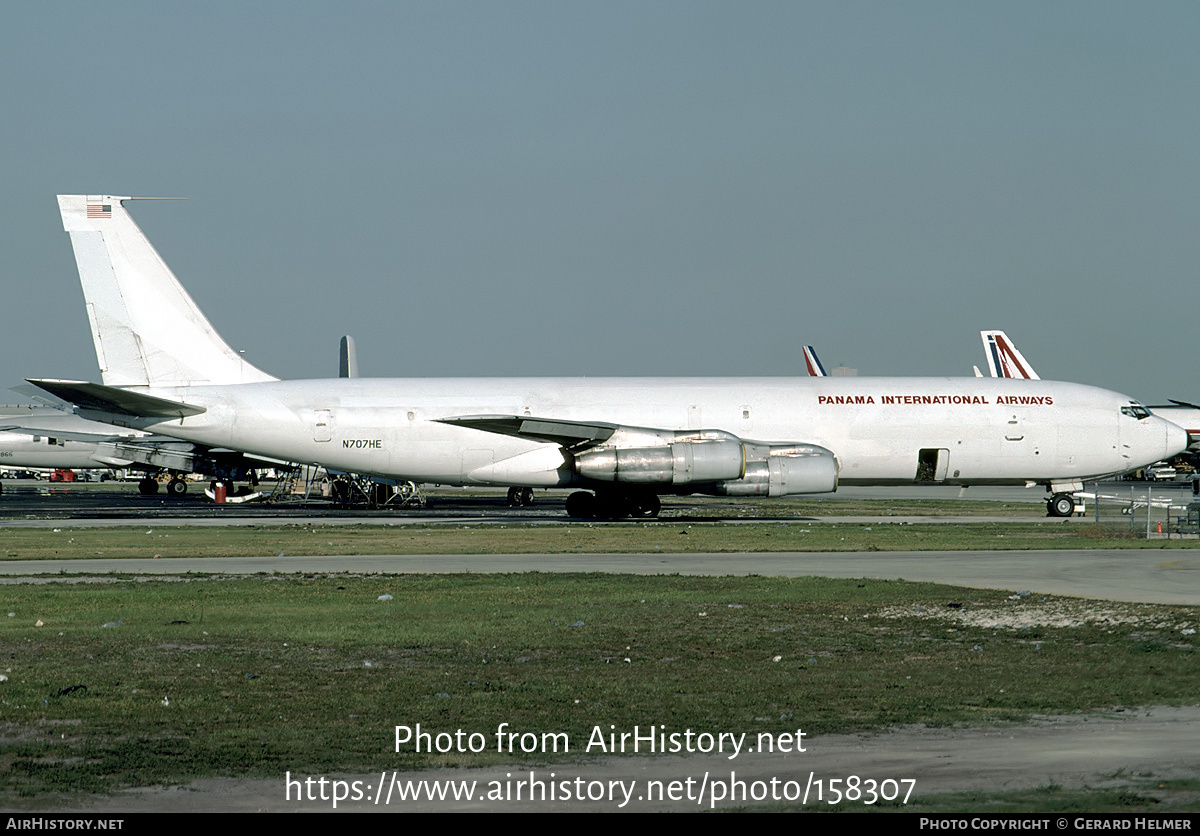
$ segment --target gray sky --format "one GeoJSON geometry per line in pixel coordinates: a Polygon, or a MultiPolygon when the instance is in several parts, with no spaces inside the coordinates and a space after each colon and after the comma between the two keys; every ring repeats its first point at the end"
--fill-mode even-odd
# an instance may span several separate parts
{"type": "Polygon", "coordinates": [[[135,218],[225,338],[257,365],[284,378],[336,376],[338,337],[354,334],[364,376],[800,374],[803,343],[814,344],[828,368],[843,363],[868,374],[963,375],[984,362],[978,329],[1005,328],[1042,376],[1103,385],[1151,401],[1198,398],[1192,332],[1200,211],[1200,6],[1194,3],[1022,2],[211,2],[187,4],[111,1],[6,3],[0,11],[0,137],[8,196],[2,209],[3,333],[0,386],[32,376],[99,379],[70,246],[53,201],[57,192],[185,196],[186,202],[132,204],[135,218]]]}

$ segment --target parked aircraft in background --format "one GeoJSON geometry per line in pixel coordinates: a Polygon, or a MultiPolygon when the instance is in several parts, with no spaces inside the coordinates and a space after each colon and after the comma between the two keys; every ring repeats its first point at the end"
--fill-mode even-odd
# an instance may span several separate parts
{"type": "Polygon", "coordinates": [[[1154,414],[1180,426],[1187,431],[1189,438],[1189,450],[1193,453],[1200,453],[1200,406],[1183,401],[1169,399],[1170,403],[1166,405],[1155,405],[1149,407],[1154,414]]]}
{"type": "Polygon", "coordinates": [[[940,378],[691,378],[337,379],[282,381],[252,366],[222,340],[127,213],[120,196],[59,196],[60,210],[79,268],[103,383],[48,380],[30,381],[77,406],[86,416],[199,444],[385,478],[459,485],[581,488],[567,499],[572,516],[656,515],[660,494],[787,495],[833,491],[841,484],[1045,484],[1055,494],[1079,489],[1083,480],[1130,470],[1171,455],[1187,446],[1184,432],[1118,393],[1071,383],[940,378]]]}
{"type": "Polygon", "coordinates": [[[803,347],[807,372],[810,377],[824,377],[828,376],[815,351],[815,347],[807,345],[803,347]]]}
{"type": "Polygon", "coordinates": [[[1003,331],[980,331],[991,377],[996,378],[1035,380],[1040,379],[1003,331]]]}
{"type": "Polygon", "coordinates": [[[275,463],[254,461],[235,451],[210,449],[179,439],[130,430],[88,419],[69,411],[48,406],[4,407],[0,417],[0,466],[19,468],[53,468],[58,469],[121,468],[146,471],[146,475],[138,482],[141,494],[154,494],[160,489],[155,473],[170,471],[173,477],[166,486],[169,496],[183,496],[187,490],[186,474],[196,472],[222,481],[247,480],[253,468],[273,467],[275,463]]]}
{"type": "Polygon", "coordinates": [[[107,427],[50,406],[0,406],[0,467],[20,469],[86,469],[124,466],[128,463],[110,463],[97,458],[97,444],[77,441],[70,429],[103,428],[110,437],[120,431],[114,427],[107,427]],[[41,430],[24,429],[28,424],[40,424],[45,428],[41,430]]]}

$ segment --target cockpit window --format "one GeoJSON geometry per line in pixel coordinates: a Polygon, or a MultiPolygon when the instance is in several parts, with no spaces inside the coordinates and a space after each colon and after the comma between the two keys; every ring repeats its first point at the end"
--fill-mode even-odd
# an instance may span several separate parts
{"type": "Polygon", "coordinates": [[[1149,409],[1142,405],[1137,403],[1132,403],[1121,408],[1122,414],[1132,417],[1137,420],[1141,420],[1150,417],[1151,413],[1149,409]]]}

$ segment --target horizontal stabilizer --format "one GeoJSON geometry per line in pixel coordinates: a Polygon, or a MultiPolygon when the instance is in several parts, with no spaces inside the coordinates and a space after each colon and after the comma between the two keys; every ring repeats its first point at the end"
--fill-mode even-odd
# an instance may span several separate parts
{"type": "Polygon", "coordinates": [[[620,426],[601,422],[578,422],[554,419],[537,418],[528,416],[481,415],[438,419],[439,423],[461,426],[493,433],[538,441],[558,444],[567,448],[587,447],[602,443],[612,436],[620,426]]]}
{"type": "Polygon", "coordinates": [[[181,418],[206,412],[205,408],[109,386],[82,381],[38,380],[29,379],[29,382],[81,408],[118,415],[153,418],[181,418]]]}

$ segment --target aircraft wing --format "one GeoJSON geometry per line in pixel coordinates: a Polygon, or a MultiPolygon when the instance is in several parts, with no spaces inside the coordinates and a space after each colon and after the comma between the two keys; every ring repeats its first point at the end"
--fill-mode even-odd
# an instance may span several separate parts
{"type": "Polygon", "coordinates": [[[72,405],[60,399],[50,396],[45,392],[32,385],[23,384],[15,387],[10,387],[10,391],[32,400],[41,407],[53,408],[64,411],[70,411],[72,405]]]}
{"type": "Polygon", "coordinates": [[[206,412],[205,408],[119,388],[81,381],[47,380],[30,380],[29,382],[84,409],[126,416],[158,418],[181,418],[206,412]]]}
{"type": "MultiPolygon", "coordinates": [[[[584,422],[526,416],[480,415],[437,419],[441,423],[558,445],[569,453],[565,465],[587,482],[622,483],[651,490],[671,490],[684,485],[706,485],[718,495],[779,495],[836,491],[839,464],[833,452],[808,442],[773,443],[744,440],[729,432],[717,429],[659,429],[598,422],[584,422]]],[[[543,466],[558,471],[565,461],[560,458],[543,466]]],[[[492,466],[492,470],[526,456],[537,455],[534,451],[492,466]]],[[[506,474],[512,477],[514,468],[510,467],[506,474]]]]}
{"type": "Polygon", "coordinates": [[[569,449],[580,449],[597,445],[606,441],[619,429],[619,425],[601,422],[579,422],[557,419],[537,418],[528,416],[494,415],[478,415],[436,419],[440,423],[469,428],[536,441],[554,443],[569,449]]]}

